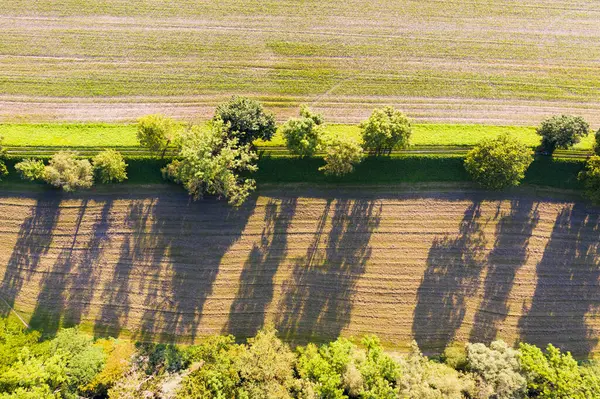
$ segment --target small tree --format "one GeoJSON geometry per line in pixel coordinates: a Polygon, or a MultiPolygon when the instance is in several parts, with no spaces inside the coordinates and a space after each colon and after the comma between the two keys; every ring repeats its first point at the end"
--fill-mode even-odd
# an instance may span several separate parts
{"type": "Polygon", "coordinates": [[[306,106],[302,106],[300,112],[301,118],[291,118],[282,126],[281,131],[283,136],[286,141],[287,148],[293,153],[302,157],[307,157],[311,156],[320,149],[321,143],[321,138],[323,134],[323,117],[319,114],[313,114],[306,106]]]}
{"type": "Polygon", "coordinates": [[[364,156],[363,150],[359,144],[350,138],[336,135],[326,138],[325,153],[324,159],[326,164],[318,169],[327,175],[340,176],[350,173],[354,170],[354,165],[360,163],[364,156]]]}
{"type": "Polygon", "coordinates": [[[2,145],[3,138],[4,137],[0,136],[0,180],[1,182],[1,178],[7,175],[8,175],[8,170],[4,161],[4,160],[6,156],[6,151],[2,145]]]}
{"type": "Polygon", "coordinates": [[[167,177],[183,185],[194,199],[198,199],[207,194],[228,198],[229,202],[236,206],[241,205],[255,188],[255,180],[240,176],[242,171],[256,171],[257,167],[254,163],[257,155],[251,150],[249,145],[238,145],[238,138],[229,138],[226,126],[222,121],[215,119],[206,131],[196,126],[191,127],[189,131],[181,137],[181,146],[178,159],[167,165],[163,172],[167,177]]]}
{"type": "Polygon", "coordinates": [[[121,182],[127,179],[126,169],[128,165],[125,162],[123,157],[119,152],[112,149],[108,149],[99,153],[93,158],[92,162],[96,176],[103,183],[109,183],[112,181],[121,182]]]}
{"type": "Polygon", "coordinates": [[[543,121],[537,129],[537,134],[542,137],[541,147],[547,152],[551,154],[558,148],[566,149],[578,143],[581,139],[589,133],[589,125],[583,118],[575,116],[565,115],[551,117],[543,121]]]}
{"type": "Polygon", "coordinates": [[[390,106],[374,110],[369,119],[363,122],[360,126],[362,130],[363,148],[367,151],[375,155],[389,154],[394,149],[406,148],[409,144],[409,141],[412,131],[410,120],[401,112],[390,106]]]}
{"type": "Polygon", "coordinates": [[[585,193],[588,198],[596,204],[600,204],[600,156],[594,155],[588,159],[586,163],[585,170],[579,173],[578,179],[583,182],[585,189],[585,193]]]}
{"type": "Polygon", "coordinates": [[[276,132],[276,124],[274,115],[264,110],[262,105],[257,101],[245,97],[233,96],[228,102],[221,104],[216,108],[214,120],[219,119],[228,125],[227,130],[230,137],[236,137],[240,145],[252,144],[255,139],[270,140],[276,132]]]}
{"type": "Polygon", "coordinates": [[[144,116],[138,119],[137,132],[137,137],[141,145],[148,148],[152,152],[156,153],[161,152],[161,158],[163,158],[169,145],[174,141],[177,131],[177,125],[174,120],[159,114],[158,114],[144,116]]]}
{"type": "Polygon", "coordinates": [[[67,151],[62,151],[53,155],[44,171],[43,180],[56,187],[59,187],[68,192],[80,189],[90,188],[93,184],[93,168],[88,159],[76,159],[76,153],[67,151]]]}
{"type": "Polygon", "coordinates": [[[30,159],[26,159],[16,164],[15,167],[21,178],[21,179],[31,181],[42,180],[44,175],[45,167],[43,160],[30,159]]]}
{"type": "Polygon", "coordinates": [[[533,160],[532,150],[517,140],[505,134],[493,139],[485,140],[469,151],[465,159],[464,164],[467,171],[475,181],[485,188],[492,189],[500,189],[520,184],[520,181],[524,178],[525,172],[533,160]]]}
{"type": "Polygon", "coordinates": [[[595,133],[594,137],[595,141],[594,146],[594,148],[593,148],[596,155],[600,155],[600,129],[595,133]]]}

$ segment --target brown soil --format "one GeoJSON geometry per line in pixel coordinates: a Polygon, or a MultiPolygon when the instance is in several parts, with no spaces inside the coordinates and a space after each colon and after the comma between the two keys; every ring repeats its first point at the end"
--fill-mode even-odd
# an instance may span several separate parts
{"type": "Polygon", "coordinates": [[[513,342],[516,338],[542,345],[551,342],[582,357],[596,351],[600,327],[597,306],[600,301],[598,258],[600,211],[578,203],[545,200],[529,195],[490,198],[476,191],[409,191],[391,188],[368,195],[365,189],[338,191],[281,188],[266,190],[237,212],[220,202],[207,200],[192,204],[184,194],[155,191],[152,187],[138,194],[98,194],[62,195],[50,192],[21,196],[5,193],[0,196],[0,294],[34,326],[53,333],[60,325],[81,323],[98,335],[123,333],[139,339],[174,339],[188,342],[206,334],[229,332],[241,336],[252,336],[263,324],[273,321],[283,336],[294,342],[331,339],[341,334],[355,338],[367,333],[377,333],[388,345],[402,349],[414,338],[426,352],[439,351],[451,340],[488,341],[497,337],[513,342]]]}

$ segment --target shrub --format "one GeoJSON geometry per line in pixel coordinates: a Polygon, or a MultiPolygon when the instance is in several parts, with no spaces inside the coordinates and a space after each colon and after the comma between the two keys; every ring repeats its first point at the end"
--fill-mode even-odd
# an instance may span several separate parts
{"type": "Polygon", "coordinates": [[[87,159],[76,159],[76,153],[67,151],[62,151],[53,155],[45,169],[44,168],[43,180],[52,185],[63,189],[68,192],[80,189],[90,188],[93,184],[93,167],[87,159]]]}
{"type": "Polygon", "coordinates": [[[4,160],[6,156],[6,151],[1,144],[2,144],[3,138],[4,137],[0,136],[0,180],[1,182],[1,178],[7,175],[8,175],[8,170],[4,161],[4,160]]]}
{"type": "Polygon", "coordinates": [[[484,141],[473,148],[467,155],[464,162],[465,168],[474,180],[482,186],[489,189],[500,189],[520,184],[520,181],[524,178],[525,172],[533,160],[532,150],[517,140],[507,135],[502,135],[497,138],[484,141]]]}
{"type": "Polygon", "coordinates": [[[253,171],[257,169],[255,164],[256,154],[250,150],[249,145],[238,145],[238,139],[228,137],[226,128],[222,121],[217,119],[211,123],[208,129],[202,129],[197,126],[192,127],[186,134],[181,137],[181,146],[178,158],[167,166],[163,171],[164,175],[174,181],[183,185],[194,199],[198,199],[206,195],[214,195],[227,198],[230,204],[237,206],[241,205],[255,188],[255,180],[240,176],[243,171],[253,171]]]}
{"type": "Polygon", "coordinates": [[[410,120],[401,112],[390,106],[374,110],[369,119],[360,124],[362,130],[363,148],[367,151],[375,155],[389,154],[394,149],[406,148],[409,144],[409,141],[412,131],[410,120]]]}
{"type": "Polygon", "coordinates": [[[127,177],[126,170],[127,166],[122,155],[119,152],[112,149],[108,149],[101,152],[92,158],[92,163],[97,177],[101,183],[109,183],[113,181],[120,182],[124,181],[127,177]]]}
{"type": "Polygon", "coordinates": [[[214,120],[221,119],[227,127],[227,131],[230,137],[237,137],[240,145],[250,144],[257,139],[270,140],[276,132],[276,124],[274,115],[264,110],[262,105],[257,101],[245,97],[233,96],[228,102],[221,104],[216,108],[214,120]]]}
{"type": "Polygon", "coordinates": [[[443,353],[442,358],[445,364],[457,370],[465,370],[467,367],[467,351],[465,345],[461,343],[455,342],[451,342],[445,349],[443,353]]]}
{"type": "Polygon", "coordinates": [[[543,121],[537,130],[537,134],[542,137],[541,147],[548,153],[553,153],[555,149],[559,148],[566,149],[578,143],[582,137],[586,136],[589,132],[589,125],[583,118],[575,116],[565,115],[551,117],[543,121]]]}
{"type": "Polygon", "coordinates": [[[34,181],[43,179],[45,168],[44,162],[41,160],[31,159],[27,159],[15,164],[15,168],[23,180],[34,181]]]}
{"type": "Polygon", "coordinates": [[[316,114],[312,114],[308,108],[303,105],[300,118],[291,118],[283,125],[281,131],[283,136],[286,141],[287,148],[293,153],[302,157],[307,157],[311,156],[320,149],[323,130],[322,124],[323,120],[322,116],[316,114]]]}
{"type": "Polygon", "coordinates": [[[138,119],[137,130],[137,137],[141,145],[148,148],[151,151],[155,153],[161,152],[161,158],[163,158],[169,145],[175,140],[177,133],[178,127],[174,120],[159,114],[150,115],[144,116],[138,119]]]}
{"type": "Polygon", "coordinates": [[[595,140],[593,149],[596,155],[600,155],[600,129],[595,133],[594,138],[595,140]]]}
{"type": "Polygon", "coordinates": [[[324,161],[325,159],[326,164],[318,169],[327,175],[340,176],[350,173],[354,170],[354,165],[360,163],[365,155],[360,145],[350,138],[338,136],[333,136],[326,139],[324,161]]]}
{"type": "Polygon", "coordinates": [[[481,377],[484,384],[488,386],[490,391],[495,394],[496,399],[510,399],[524,397],[526,385],[526,380],[520,373],[520,365],[517,351],[507,346],[506,342],[500,341],[493,341],[488,348],[480,343],[467,345],[467,351],[468,365],[470,369],[481,377]]]}
{"type": "Polygon", "coordinates": [[[594,155],[589,158],[586,163],[585,170],[580,172],[578,176],[579,180],[583,182],[585,189],[585,195],[593,202],[600,205],[600,156],[594,155]]]}

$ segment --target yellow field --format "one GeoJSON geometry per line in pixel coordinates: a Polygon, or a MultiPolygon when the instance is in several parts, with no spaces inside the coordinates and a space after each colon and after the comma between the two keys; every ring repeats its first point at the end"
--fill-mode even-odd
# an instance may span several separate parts
{"type": "Polygon", "coordinates": [[[600,302],[598,257],[600,210],[577,203],[545,200],[529,195],[495,198],[478,191],[447,189],[437,193],[425,189],[414,191],[392,187],[383,190],[339,189],[335,191],[281,188],[266,190],[237,212],[219,202],[208,200],[190,204],[186,195],[147,186],[134,194],[86,194],[66,196],[46,192],[21,196],[4,192],[0,197],[0,290],[2,297],[35,326],[50,332],[65,324],[80,323],[98,335],[122,333],[139,339],[164,338],[188,342],[205,334],[231,332],[241,337],[253,335],[265,322],[274,322],[284,337],[294,342],[376,333],[390,347],[402,350],[415,337],[425,352],[439,351],[450,340],[489,341],[497,336],[510,341],[519,339],[538,344],[551,342],[582,357],[596,351],[600,322],[596,308],[600,302]]]}

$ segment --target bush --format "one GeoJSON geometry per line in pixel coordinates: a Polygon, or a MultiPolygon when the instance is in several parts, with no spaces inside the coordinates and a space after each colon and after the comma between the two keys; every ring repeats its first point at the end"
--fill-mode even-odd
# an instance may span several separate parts
{"type": "Polygon", "coordinates": [[[43,180],[49,184],[63,189],[68,192],[80,189],[90,188],[93,184],[93,167],[87,159],[76,159],[76,153],[67,151],[62,151],[53,155],[45,169],[43,175],[43,180]]]}
{"type": "Polygon", "coordinates": [[[163,171],[164,175],[174,181],[183,185],[194,199],[198,199],[206,195],[214,195],[227,198],[230,204],[237,206],[241,205],[255,188],[255,180],[240,176],[240,173],[246,171],[255,171],[256,154],[250,150],[249,145],[238,146],[238,139],[228,137],[226,128],[222,121],[216,119],[206,131],[197,126],[192,127],[181,139],[181,147],[178,159],[170,163],[163,171]]]}
{"type": "Polygon", "coordinates": [[[586,163],[585,170],[580,172],[578,176],[579,180],[583,182],[585,189],[585,195],[593,202],[600,205],[600,156],[594,155],[589,158],[586,163]]]}
{"type": "Polygon", "coordinates": [[[543,150],[551,154],[558,148],[566,149],[578,143],[582,137],[585,137],[589,132],[589,125],[583,118],[569,115],[561,115],[552,117],[543,121],[537,130],[537,134],[542,137],[542,141],[541,146],[543,150]]]}
{"type": "Polygon", "coordinates": [[[216,108],[214,120],[220,119],[226,124],[229,136],[238,138],[240,145],[250,144],[257,139],[270,140],[276,132],[276,124],[274,114],[264,111],[263,106],[257,101],[245,97],[233,96],[228,102],[221,104],[216,108]]]}
{"type": "Polygon", "coordinates": [[[290,118],[282,127],[281,131],[283,136],[286,141],[287,148],[294,154],[303,157],[307,157],[311,156],[320,149],[323,130],[323,120],[322,116],[316,114],[312,114],[306,106],[303,106],[301,110],[301,118],[290,118]]]}
{"type": "Polygon", "coordinates": [[[467,345],[468,368],[480,376],[484,384],[489,388],[489,392],[493,393],[497,399],[510,399],[524,397],[526,385],[526,380],[520,373],[519,355],[517,351],[507,346],[506,342],[500,341],[493,341],[488,348],[480,343],[467,345]]]}
{"type": "Polygon", "coordinates": [[[155,153],[162,152],[161,157],[163,159],[169,145],[175,140],[177,133],[178,127],[174,120],[159,114],[150,115],[144,116],[138,119],[137,137],[141,145],[148,148],[151,151],[155,153]]]}
{"type": "Polygon", "coordinates": [[[45,167],[43,160],[30,159],[26,159],[16,164],[15,168],[20,176],[24,180],[31,181],[42,180],[44,175],[45,167]]]}
{"type": "Polygon", "coordinates": [[[354,165],[360,163],[364,156],[361,146],[353,140],[347,137],[333,136],[326,139],[325,150],[326,153],[324,157],[326,164],[318,169],[326,174],[324,175],[341,176],[350,173],[354,170],[354,165]]]}
{"type": "Polygon", "coordinates": [[[466,347],[464,344],[456,342],[451,342],[445,349],[442,355],[442,358],[445,364],[457,370],[465,370],[467,367],[467,352],[466,347]]]}
{"type": "Polygon", "coordinates": [[[390,106],[374,110],[369,119],[360,124],[362,130],[363,148],[367,151],[375,155],[389,154],[392,150],[404,148],[409,145],[409,141],[412,131],[410,120],[401,112],[390,106]]]}
{"type": "Polygon", "coordinates": [[[502,135],[497,138],[484,141],[468,152],[464,162],[465,168],[474,180],[482,186],[489,189],[500,189],[518,185],[523,178],[527,169],[533,160],[532,150],[517,140],[507,135],[502,135]]]}
{"type": "Polygon", "coordinates": [[[95,156],[92,161],[95,173],[101,183],[109,183],[113,181],[121,182],[128,178],[126,171],[127,166],[122,155],[119,152],[112,149],[108,149],[101,152],[95,156]]]}
{"type": "Polygon", "coordinates": [[[4,161],[4,160],[6,156],[6,151],[1,144],[3,140],[3,136],[0,136],[0,180],[1,182],[1,178],[7,175],[8,175],[8,170],[4,161]]]}

